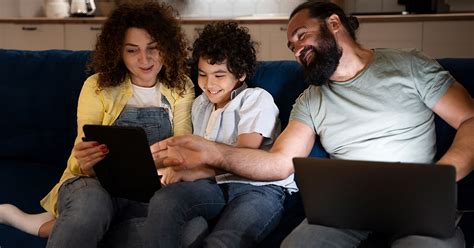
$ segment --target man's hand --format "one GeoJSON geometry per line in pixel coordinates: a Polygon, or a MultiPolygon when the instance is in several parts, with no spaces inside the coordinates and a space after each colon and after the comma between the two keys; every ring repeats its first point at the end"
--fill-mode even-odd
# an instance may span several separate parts
{"type": "Polygon", "coordinates": [[[215,164],[219,159],[220,155],[216,147],[216,143],[205,139],[201,137],[192,135],[184,135],[170,138],[154,144],[150,147],[156,164],[157,168],[168,167],[173,167],[177,170],[182,169],[190,169],[202,166],[208,164],[215,164]]]}

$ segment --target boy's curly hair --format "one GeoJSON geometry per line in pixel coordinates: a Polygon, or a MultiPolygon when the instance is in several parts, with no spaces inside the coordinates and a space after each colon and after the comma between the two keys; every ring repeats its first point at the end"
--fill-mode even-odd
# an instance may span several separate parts
{"type": "Polygon", "coordinates": [[[243,27],[239,27],[237,23],[233,22],[217,22],[215,23],[207,24],[194,43],[192,53],[193,63],[197,64],[200,57],[208,60],[210,64],[226,62],[228,70],[237,78],[241,78],[245,74],[247,79],[251,78],[255,72],[256,64],[256,51],[255,47],[257,43],[251,40],[250,34],[248,32],[248,28],[243,27]]]}
{"type": "Polygon", "coordinates": [[[157,47],[163,60],[163,66],[158,75],[159,81],[169,87],[176,88],[181,92],[184,92],[185,82],[185,76],[187,72],[186,59],[187,55],[186,50],[186,41],[175,12],[172,7],[164,3],[148,2],[138,4],[134,3],[128,3],[120,5],[117,8],[110,16],[103,25],[101,34],[98,37],[94,52],[88,67],[99,74],[98,83],[100,88],[113,87],[121,84],[125,80],[128,70],[123,62],[122,53],[124,46],[124,42],[126,31],[130,28],[140,28],[145,30],[149,33],[153,40],[157,42],[157,47]]]}

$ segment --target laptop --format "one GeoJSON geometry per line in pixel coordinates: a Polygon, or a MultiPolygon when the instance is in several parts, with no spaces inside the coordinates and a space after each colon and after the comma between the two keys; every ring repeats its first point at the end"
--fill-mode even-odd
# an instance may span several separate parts
{"type": "Polygon", "coordinates": [[[455,230],[456,206],[456,193],[455,170],[454,166],[444,166],[425,164],[384,162],[325,159],[319,158],[294,158],[295,177],[300,190],[307,219],[309,223],[340,228],[367,230],[398,236],[413,235],[426,235],[441,238],[453,237],[455,230]]]}
{"type": "Polygon", "coordinates": [[[123,198],[143,202],[148,202],[153,195],[161,186],[160,181],[160,177],[157,173],[155,165],[147,139],[145,131],[141,127],[119,126],[84,125],[83,129],[85,136],[84,140],[97,141],[102,144],[106,144],[109,150],[109,152],[104,159],[94,166],[94,170],[99,181],[104,188],[108,191],[111,196],[123,198]]]}

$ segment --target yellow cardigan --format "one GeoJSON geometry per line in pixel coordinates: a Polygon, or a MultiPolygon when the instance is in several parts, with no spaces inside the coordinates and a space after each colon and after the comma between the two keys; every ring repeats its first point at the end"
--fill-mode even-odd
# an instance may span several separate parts
{"type": "MultiPolygon", "coordinates": [[[[98,75],[96,74],[89,77],[85,82],[83,86],[78,100],[77,117],[77,135],[74,145],[82,141],[83,133],[82,127],[86,124],[91,124],[112,125],[122,111],[132,94],[132,85],[129,76],[121,85],[104,89],[99,91],[97,83],[98,75]]],[[[177,91],[164,85],[160,85],[160,91],[170,103],[173,116],[173,129],[174,135],[192,134],[191,115],[191,108],[194,97],[194,87],[191,80],[187,78],[184,95],[180,96],[177,91]]],[[[76,159],[71,153],[67,163],[67,167],[64,172],[59,182],[53,188],[46,197],[41,200],[41,204],[43,208],[57,217],[58,213],[57,209],[58,193],[60,186],[67,180],[76,176],[87,176],[82,174],[76,159]]]]}

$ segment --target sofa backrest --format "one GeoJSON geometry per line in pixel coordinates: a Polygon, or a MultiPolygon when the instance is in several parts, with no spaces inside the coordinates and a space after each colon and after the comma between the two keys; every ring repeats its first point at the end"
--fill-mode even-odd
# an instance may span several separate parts
{"type": "Polygon", "coordinates": [[[7,50],[0,49],[0,111],[2,118],[0,122],[0,159],[5,159],[41,162],[53,165],[60,163],[65,166],[64,162],[69,154],[76,134],[76,109],[78,96],[87,74],[85,69],[90,53],[89,51],[68,51],[60,50],[38,51],[29,51],[7,50]]]}

